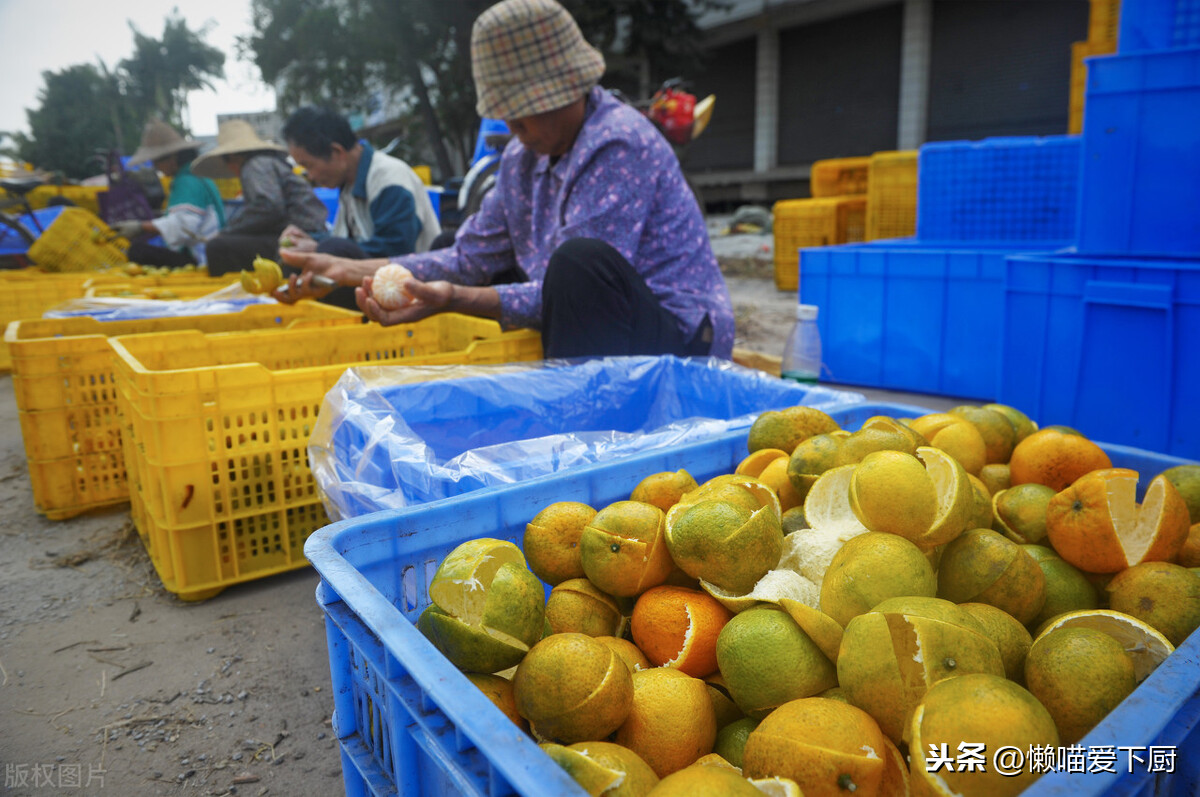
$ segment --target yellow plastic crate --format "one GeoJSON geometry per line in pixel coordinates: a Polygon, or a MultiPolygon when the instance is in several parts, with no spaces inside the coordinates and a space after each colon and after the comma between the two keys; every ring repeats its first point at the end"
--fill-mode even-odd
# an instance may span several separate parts
{"type": "Polygon", "coordinates": [[[37,209],[47,207],[52,199],[60,196],[71,201],[77,206],[99,216],[99,207],[98,194],[107,190],[107,186],[53,185],[42,185],[27,193],[26,198],[32,208],[37,209]]]}
{"type": "Polygon", "coordinates": [[[1096,42],[1089,41],[1073,43],[1070,78],[1070,95],[1068,133],[1074,135],[1082,132],[1087,80],[1087,66],[1083,59],[1091,56],[1111,54],[1116,51],[1116,39],[1110,41],[1096,42]]]}
{"type": "Polygon", "coordinates": [[[868,190],[865,240],[872,240],[915,236],[917,201],[917,172],[918,150],[876,152],[871,157],[868,190]]]}
{"type": "Polygon", "coordinates": [[[135,281],[121,282],[108,282],[88,287],[85,292],[85,297],[94,298],[138,298],[160,300],[187,300],[200,298],[229,286],[231,281],[220,277],[216,278],[201,277],[191,281],[178,281],[172,284],[146,284],[135,281]]]}
{"type": "Polygon", "coordinates": [[[867,194],[870,160],[869,156],[821,160],[813,163],[811,168],[810,183],[811,195],[815,198],[854,195],[863,195],[867,194]]]}
{"type": "MultiPolygon", "coordinates": [[[[20,271],[0,272],[0,283],[0,327],[7,327],[11,322],[27,318],[38,318],[47,310],[66,301],[82,297],[86,291],[85,285],[86,279],[80,275],[50,275],[28,269],[20,271]]],[[[0,371],[9,371],[12,365],[11,355],[6,343],[0,343],[0,371]]]]}
{"type": "Polygon", "coordinates": [[[1088,41],[1094,44],[1111,44],[1113,48],[1104,52],[1115,52],[1118,35],[1121,0],[1090,0],[1088,41]]]}
{"type": "Polygon", "coordinates": [[[81,208],[65,208],[31,246],[28,252],[29,259],[47,271],[58,272],[80,272],[127,262],[125,251],[118,243],[125,244],[124,239],[113,239],[113,231],[95,215],[81,208]]]}
{"type": "Polygon", "coordinates": [[[865,196],[843,196],[779,201],[775,204],[773,210],[775,285],[780,291],[793,291],[798,289],[799,248],[858,242],[864,241],[867,200],[865,196]]]}
{"type": "Polygon", "coordinates": [[[186,600],[203,600],[234,584],[304,566],[303,544],[311,532],[328,523],[307,458],[307,443],[326,393],[350,366],[365,364],[411,365],[493,363],[542,359],[541,336],[529,330],[502,332],[495,321],[456,315],[438,315],[415,324],[383,327],[376,324],[245,334],[209,335],[193,332],[111,338],[117,361],[117,384],[132,512],[140,536],[166,588],[186,600]]]}
{"type": "Polygon", "coordinates": [[[14,390],[36,508],[50,519],[63,519],[97,507],[122,503],[129,499],[121,445],[113,357],[108,342],[109,336],[196,329],[214,333],[274,329],[291,325],[358,325],[362,317],[356,312],[311,302],[294,305],[250,305],[238,313],[106,322],[87,317],[20,320],[9,325],[4,339],[12,358],[14,390]]]}

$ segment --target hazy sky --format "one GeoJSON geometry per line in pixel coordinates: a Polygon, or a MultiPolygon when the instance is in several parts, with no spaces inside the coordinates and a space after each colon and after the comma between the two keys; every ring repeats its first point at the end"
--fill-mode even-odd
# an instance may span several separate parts
{"type": "Polygon", "coordinates": [[[235,40],[250,31],[250,0],[30,0],[0,0],[0,131],[28,130],[25,109],[38,106],[38,95],[43,86],[42,71],[57,71],[72,64],[105,62],[110,68],[133,53],[133,37],[128,24],[131,20],[141,33],[158,38],[162,36],[164,19],[176,7],[192,31],[209,24],[204,41],[226,53],[225,80],[215,83],[215,91],[195,91],[189,96],[190,124],[195,135],[215,135],[217,113],[271,110],[275,107],[274,92],[262,82],[259,72],[252,64],[237,60],[235,40]]]}

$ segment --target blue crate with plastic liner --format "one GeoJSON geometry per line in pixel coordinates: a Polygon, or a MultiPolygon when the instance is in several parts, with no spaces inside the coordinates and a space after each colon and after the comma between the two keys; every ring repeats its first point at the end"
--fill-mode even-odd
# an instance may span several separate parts
{"type": "MultiPolygon", "coordinates": [[[[1194,258],[1200,255],[1200,216],[1197,211],[1200,177],[1200,47],[1190,49],[1088,58],[1088,79],[1082,141],[1083,147],[1078,250],[1092,254],[1139,255],[1194,258]]],[[[1139,5],[1127,2],[1124,12],[1139,5]]]]}
{"type": "MultiPolygon", "coordinates": [[[[584,795],[582,790],[429,643],[413,624],[429,602],[428,585],[439,563],[458,543],[485,536],[521,544],[526,524],[543,507],[557,501],[580,501],[599,507],[627,498],[634,486],[649,473],[687,469],[699,481],[732,471],[746,453],[746,429],[603,463],[597,463],[511,485],[486,488],[443,501],[381,512],[332,524],[308,537],[304,552],[321,577],[316,598],[325,616],[334,700],[333,729],[339,741],[346,795],[373,795],[502,797],[506,795],[584,795]]],[[[1193,743],[1200,684],[1200,635],[1194,635],[1085,739],[1117,737],[1122,745],[1193,743]]],[[[916,417],[931,410],[902,404],[862,403],[829,411],[845,429],[857,429],[870,416],[916,417]]],[[[1117,466],[1155,474],[1186,461],[1121,446],[1101,444],[1117,466]]],[[[1041,780],[1026,794],[1098,795],[1111,793],[1107,776],[1073,775],[1066,779],[1069,791],[1043,791],[1041,780]]],[[[1121,777],[1121,784],[1143,784],[1151,777],[1144,771],[1121,777]]]]}
{"type": "Polygon", "coordinates": [[[1017,251],[1038,251],[1014,243],[994,248],[977,245],[929,245],[915,239],[895,239],[864,244],[803,249],[799,292],[800,302],[820,306],[818,322],[823,347],[824,377],[835,383],[990,400],[997,396],[1004,301],[1005,257],[1017,251]]]}
{"type": "Polygon", "coordinates": [[[348,370],[327,394],[308,445],[309,461],[327,510],[331,518],[345,518],[437,500],[489,486],[518,482],[567,469],[748,428],[761,412],[800,404],[827,410],[863,401],[862,394],[790,382],[716,358],[666,357],[608,357],[584,362],[557,361],[489,366],[407,367],[359,367],[348,370]]]}
{"type": "Polygon", "coordinates": [[[1081,146],[1077,136],[1055,136],[1047,137],[1013,137],[930,143],[921,147],[918,164],[918,196],[916,238],[923,242],[968,242],[986,244],[1021,242],[1057,248],[1074,244],[1076,233],[1081,146]]]}
{"type": "Polygon", "coordinates": [[[1200,340],[1200,260],[1101,258],[1066,252],[1053,255],[1021,255],[1008,258],[999,401],[1019,407],[1041,424],[1066,424],[1091,437],[1194,458],[1200,457],[1200,370],[1196,367],[1194,347],[1200,340]]]}
{"type": "Polygon", "coordinates": [[[1125,0],[1120,8],[1118,44],[1121,53],[1160,50],[1175,48],[1200,47],[1200,0],[1125,0]]]}

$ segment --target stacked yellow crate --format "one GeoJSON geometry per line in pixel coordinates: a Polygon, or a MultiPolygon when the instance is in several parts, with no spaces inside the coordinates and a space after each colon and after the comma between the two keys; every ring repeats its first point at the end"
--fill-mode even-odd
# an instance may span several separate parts
{"type": "Polygon", "coordinates": [[[865,240],[889,239],[914,236],[916,227],[918,150],[913,150],[876,152],[871,156],[868,185],[865,240]]]}
{"type": "Polygon", "coordinates": [[[1080,134],[1082,129],[1087,77],[1087,69],[1084,59],[1093,56],[1110,54],[1116,52],[1120,5],[1121,0],[1090,0],[1090,11],[1088,41],[1072,43],[1068,134],[1080,134]]]}
{"type": "Polygon", "coordinates": [[[813,163],[810,179],[812,199],[781,200],[773,207],[774,255],[774,270],[777,289],[787,291],[797,290],[799,277],[799,248],[864,241],[865,232],[866,198],[870,157],[858,157],[821,160],[813,163]]]}

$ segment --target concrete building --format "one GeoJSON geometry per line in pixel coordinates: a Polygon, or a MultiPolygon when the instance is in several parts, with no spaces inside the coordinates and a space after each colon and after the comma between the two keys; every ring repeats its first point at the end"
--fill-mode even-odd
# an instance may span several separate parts
{"type": "Polygon", "coordinates": [[[1063,134],[1067,131],[1071,43],[1087,38],[1089,0],[732,0],[726,10],[706,13],[700,20],[710,58],[705,73],[690,77],[697,96],[713,93],[718,98],[711,125],[686,153],[685,168],[708,202],[771,202],[781,198],[808,196],[808,172],[814,160],[917,147],[926,141],[986,138],[991,136],[1063,134]]]}
{"type": "Polygon", "coordinates": [[[262,111],[259,112],[229,113],[217,115],[218,127],[224,122],[232,120],[243,120],[252,125],[259,136],[264,139],[278,143],[284,143],[282,131],[286,119],[275,111],[262,111]]]}

